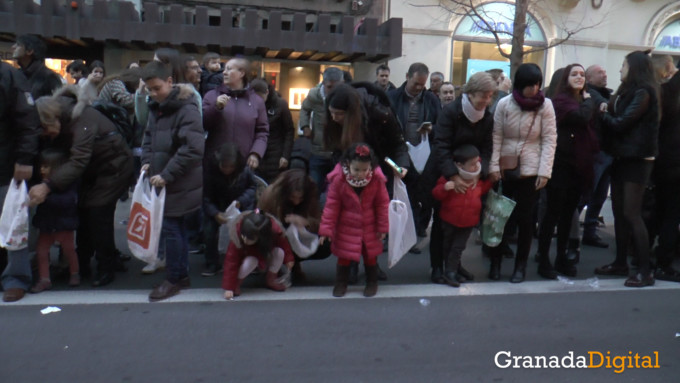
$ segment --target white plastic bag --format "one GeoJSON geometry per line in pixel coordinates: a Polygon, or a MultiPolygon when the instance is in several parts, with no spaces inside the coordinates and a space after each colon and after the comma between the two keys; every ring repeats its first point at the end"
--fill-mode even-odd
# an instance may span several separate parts
{"type": "Polygon", "coordinates": [[[431,152],[429,143],[429,139],[428,134],[422,134],[422,140],[418,145],[414,146],[409,142],[405,142],[408,147],[408,152],[412,162],[415,168],[418,173],[422,173],[425,167],[431,152]]]}
{"type": "Polygon", "coordinates": [[[224,255],[227,251],[230,240],[229,233],[230,221],[237,217],[241,212],[236,206],[237,201],[233,201],[225,211],[227,218],[228,222],[221,225],[219,229],[218,242],[218,254],[224,255]]]}
{"type": "Polygon", "coordinates": [[[309,257],[317,251],[319,243],[319,239],[318,235],[310,232],[304,228],[300,229],[294,224],[290,224],[288,228],[286,229],[285,234],[294,253],[304,259],[309,257]]]}
{"type": "Polygon", "coordinates": [[[390,201],[388,218],[389,218],[388,257],[388,267],[392,268],[417,242],[415,226],[410,203],[405,185],[401,179],[395,176],[394,183],[393,200],[390,201]]]}
{"type": "Polygon", "coordinates": [[[161,232],[166,192],[166,188],[162,188],[159,194],[151,186],[148,178],[145,178],[145,172],[142,172],[134,189],[131,203],[130,214],[127,229],[127,238],[128,246],[132,254],[137,258],[145,262],[150,264],[156,261],[158,254],[159,243],[161,232]]]}
{"type": "Polygon", "coordinates": [[[25,180],[18,184],[12,179],[8,188],[0,217],[0,246],[8,250],[14,251],[23,249],[28,246],[29,224],[29,213],[28,206],[29,200],[27,186],[25,180]]]}

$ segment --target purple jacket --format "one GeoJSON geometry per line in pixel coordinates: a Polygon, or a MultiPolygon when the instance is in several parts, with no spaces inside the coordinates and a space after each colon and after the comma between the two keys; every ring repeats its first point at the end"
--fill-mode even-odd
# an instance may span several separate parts
{"type": "Polygon", "coordinates": [[[237,144],[242,155],[246,158],[252,153],[257,154],[261,159],[264,155],[266,149],[269,132],[269,127],[266,109],[263,100],[250,89],[239,91],[234,91],[223,85],[206,93],[203,100],[203,127],[208,134],[205,145],[205,158],[211,158],[214,154],[224,143],[233,142],[237,144]],[[230,96],[230,100],[222,110],[218,110],[215,106],[217,97],[223,94],[230,96]]]}

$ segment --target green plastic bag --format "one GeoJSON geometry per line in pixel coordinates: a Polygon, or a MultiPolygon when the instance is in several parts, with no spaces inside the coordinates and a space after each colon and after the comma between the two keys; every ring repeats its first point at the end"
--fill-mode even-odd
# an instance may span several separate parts
{"type": "Polygon", "coordinates": [[[516,204],[515,201],[502,195],[502,181],[499,181],[498,193],[492,189],[488,192],[485,209],[483,213],[482,226],[482,240],[484,244],[490,247],[496,247],[501,243],[505,226],[516,204]]]}

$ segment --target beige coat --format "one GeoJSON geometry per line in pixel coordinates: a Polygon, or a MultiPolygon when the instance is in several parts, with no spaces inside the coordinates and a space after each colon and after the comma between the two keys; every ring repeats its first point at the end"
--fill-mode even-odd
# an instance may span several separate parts
{"type": "Polygon", "coordinates": [[[555,113],[550,99],[546,98],[544,103],[537,112],[529,111],[523,111],[510,94],[500,100],[497,105],[494,117],[493,140],[493,151],[490,163],[490,172],[499,172],[499,157],[507,155],[521,155],[520,162],[520,172],[522,177],[539,176],[550,178],[552,170],[557,138],[555,113]],[[533,119],[533,129],[529,129],[533,119]],[[533,113],[537,113],[535,119],[533,113]]]}

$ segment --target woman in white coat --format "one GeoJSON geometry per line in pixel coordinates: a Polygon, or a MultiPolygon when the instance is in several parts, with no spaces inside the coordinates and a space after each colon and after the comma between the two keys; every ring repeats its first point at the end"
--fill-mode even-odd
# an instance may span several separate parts
{"type": "MultiPolygon", "coordinates": [[[[555,115],[551,101],[540,92],[543,76],[539,67],[531,63],[526,63],[519,66],[515,74],[512,93],[499,101],[494,116],[493,143],[493,152],[490,164],[490,176],[492,180],[502,179],[503,194],[517,202],[516,206],[509,221],[518,223],[518,240],[514,271],[509,282],[518,283],[524,281],[527,261],[534,231],[532,214],[537,197],[537,191],[546,186],[551,174],[557,138],[555,115]],[[506,159],[517,159],[517,167],[515,172],[507,171],[506,159]]],[[[493,280],[500,280],[500,267],[503,250],[509,248],[505,237],[497,248],[492,248],[489,278],[493,280]]]]}

